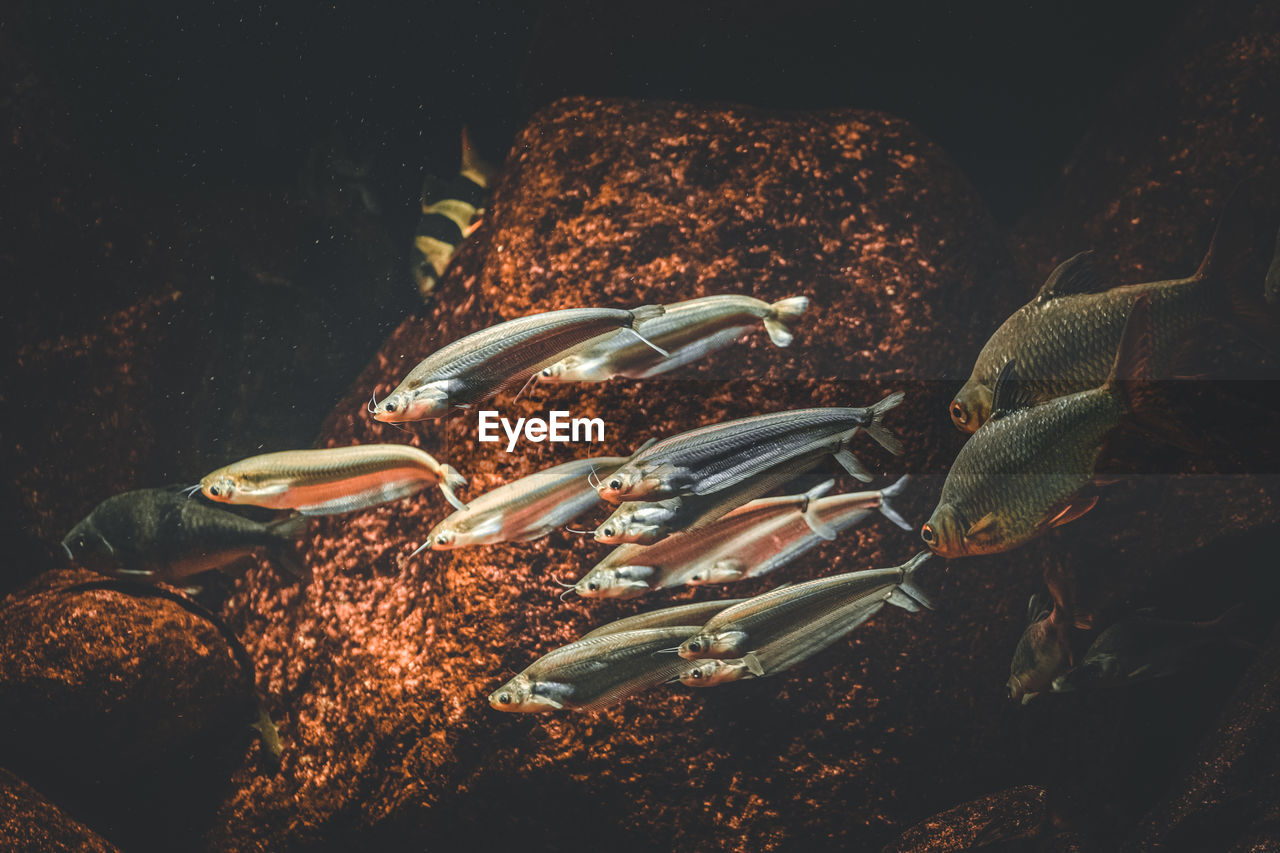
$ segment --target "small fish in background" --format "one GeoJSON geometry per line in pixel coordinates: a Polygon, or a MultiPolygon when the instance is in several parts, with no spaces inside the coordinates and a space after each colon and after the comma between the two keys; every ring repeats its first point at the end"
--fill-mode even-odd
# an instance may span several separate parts
{"type": "Polygon", "coordinates": [[[1189,278],[1103,288],[1090,252],[1079,253],[1054,270],[1033,300],[1010,316],[996,331],[981,350],[969,379],[950,404],[950,416],[960,430],[972,433],[988,420],[993,408],[993,394],[999,372],[1010,360],[1017,363],[1030,402],[1041,402],[1095,388],[1105,381],[1130,311],[1140,296],[1150,301],[1153,372],[1166,376],[1177,353],[1206,318],[1214,318],[1240,328],[1266,345],[1274,346],[1280,329],[1280,315],[1264,301],[1262,283],[1249,275],[1253,227],[1245,193],[1238,190],[1228,201],[1206,255],[1197,271],[1189,278]]]}
{"type": "Polygon", "coordinates": [[[1109,377],[1101,387],[1038,404],[1025,390],[1014,362],[1006,363],[997,382],[993,415],[962,447],[945,480],[937,507],[921,530],[921,538],[936,553],[947,558],[996,553],[1013,549],[1054,528],[1079,518],[1095,506],[1099,498],[1081,493],[1090,484],[1107,435],[1124,421],[1134,422],[1182,446],[1192,443],[1167,416],[1167,408],[1150,379],[1152,332],[1149,296],[1136,299],[1109,377]]]}
{"type": "Polygon", "coordinates": [[[490,695],[489,704],[497,710],[509,712],[547,712],[556,710],[599,711],[670,680],[684,663],[669,651],[698,628],[686,625],[599,634],[561,647],[543,656],[490,695]]]}
{"type": "Polygon", "coordinates": [[[600,475],[607,476],[631,457],[598,457],[576,460],[548,468],[494,489],[470,501],[466,509],[456,511],[433,527],[424,543],[415,553],[429,547],[436,550],[450,550],[463,547],[535,540],[570,522],[600,502],[590,478],[600,475]]]}
{"type": "Polygon", "coordinates": [[[105,575],[181,585],[188,578],[215,569],[226,569],[260,553],[298,577],[306,576],[292,549],[295,538],[301,533],[307,521],[300,515],[270,523],[258,522],[211,505],[177,488],[153,488],[125,492],[102,501],[63,538],[61,545],[71,562],[105,575]]]}
{"type": "Polygon", "coordinates": [[[835,483],[827,480],[803,494],[758,500],[733,511],[702,528],[678,532],[650,546],[628,544],[618,547],[572,587],[584,598],[634,598],[656,590],[678,586],[727,583],[757,577],[777,569],[865,519],[875,508],[898,525],[911,529],[889,503],[907,485],[906,477],[882,491],[822,497],[835,483]]]}
{"type": "Polygon", "coordinates": [[[862,408],[830,408],[784,411],[720,423],[685,432],[657,442],[599,484],[600,498],[617,505],[625,501],[656,501],[689,494],[706,496],[785,465],[787,461],[820,452],[833,454],[842,467],[859,480],[868,482],[873,478],[846,447],[858,430],[864,430],[894,455],[902,454],[902,444],[882,423],[885,414],[902,402],[903,392],[894,392],[873,406],[862,408]]]}
{"type": "Polygon", "coordinates": [[[1009,700],[1025,705],[1038,695],[1048,690],[1053,680],[1071,665],[1072,655],[1069,642],[1069,620],[1056,605],[1038,595],[1032,595],[1028,605],[1028,625],[1017,644],[1010,664],[1010,677],[1007,683],[1009,700]]]}
{"type": "Polygon", "coordinates": [[[378,422],[398,423],[443,417],[454,407],[465,408],[503,392],[521,387],[532,375],[579,344],[605,332],[623,329],[634,335],[636,326],[663,313],[663,306],[649,305],[630,310],[599,308],[578,308],[538,313],[500,323],[449,344],[420,362],[380,404],[372,400],[367,409],[378,422]]]}
{"type": "Polygon", "coordinates": [[[1202,660],[1215,647],[1232,646],[1253,649],[1253,645],[1243,637],[1245,606],[1239,604],[1212,621],[1188,621],[1159,618],[1148,612],[1140,612],[1120,620],[1100,633],[1077,666],[1053,679],[1052,691],[1063,692],[1084,689],[1115,687],[1172,675],[1202,660]]]}
{"type": "Polygon", "coordinates": [[[675,679],[690,687],[709,687],[742,680],[772,676],[787,670],[824,650],[866,622],[886,605],[884,598],[874,593],[815,619],[802,609],[794,613],[792,626],[781,629],[776,639],[747,653],[741,658],[705,658],[692,661],[675,679]]]}
{"type": "Polygon", "coordinates": [[[451,504],[460,509],[466,509],[453,490],[466,486],[467,480],[452,467],[438,462],[426,452],[412,446],[393,444],[365,444],[338,448],[284,451],[253,456],[216,470],[201,479],[200,487],[205,497],[218,502],[253,505],[276,509],[293,509],[308,515],[326,515],[360,510],[408,497],[430,485],[437,485],[451,504]]]}
{"type": "Polygon", "coordinates": [[[376,158],[369,139],[362,145],[335,130],[310,147],[299,175],[299,188],[303,197],[330,217],[340,217],[354,212],[375,216],[383,212],[372,187],[376,158]]]}
{"type": "Polygon", "coordinates": [[[794,340],[788,324],[800,318],[809,306],[809,297],[802,296],[783,299],[771,304],[749,296],[725,294],[710,296],[667,305],[664,315],[643,322],[637,329],[645,338],[669,352],[665,357],[628,335],[617,332],[590,341],[539,373],[538,381],[551,383],[603,381],[618,376],[641,379],[656,376],[690,363],[733,344],[761,322],[775,346],[786,347],[794,340]]]}
{"type": "Polygon", "coordinates": [[[480,226],[498,170],[485,161],[476,150],[465,125],[461,132],[462,164],[459,173],[451,179],[445,179],[429,174],[425,177],[421,195],[421,216],[414,235],[414,255],[410,268],[420,296],[425,301],[430,298],[458,246],[480,226]]]}
{"type": "Polygon", "coordinates": [[[857,604],[872,605],[878,598],[914,613],[921,608],[933,609],[933,603],[914,582],[914,574],[932,555],[925,550],[903,565],[890,568],[845,573],[775,589],[720,612],[679,646],[677,654],[686,659],[742,657],[787,635],[798,626],[808,622],[821,623],[833,613],[857,604]]]}

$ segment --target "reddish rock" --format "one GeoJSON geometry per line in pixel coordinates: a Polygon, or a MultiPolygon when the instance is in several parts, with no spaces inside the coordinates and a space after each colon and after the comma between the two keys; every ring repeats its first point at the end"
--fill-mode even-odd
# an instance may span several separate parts
{"type": "Polygon", "coordinates": [[[129,848],[148,847],[165,838],[171,843],[200,830],[232,769],[244,760],[255,707],[252,679],[219,629],[206,618],[143,589],[138,594],[80,586],[103,581],[91,572],[49,572],[0,606],[0,720],[0,760],[108,837],[129,848]]]}
{"type": "Polygon", "coordinates": [[[1048,825],[1047,792],[1037,786],[1028,785],[1006,790],[960,805],[934,816],[904,832],[897,841],[884,848],[884,853],[947,853],[979,849],[1007,842],[1040,837],[1048,825]]]}
{"type": "Polygon", "coordinates": [[[38,792],[8,771],[0,768],[0,849],[16,853],[117,853],[117,848],[47,800],[38,792]]]}
{"type": "MultiPolygon", "coordinates": [[[[540,114],[519,137],[483,229],[459,251],[432,314],[403,323],[324,427],[329,443],[411,440],[472,477],[468,496],[581,453],[622,453],[648,438],[767,410],[869,403],[900,387],[909,397],[890,419],[909,450],[900,461],[861,439],[856,453],[882,476],[942,470],[962,438],[944,424],[949,383],[982,334],[975,320],[1011,310],[1001,240],[970,189],[942,153],[899,119],[866,112],[774,115],[745,109],[569,99],[540,114]],[[809,293],[814,303],[789,351],[772,347],[762,333],[668,380],[539,389],[499,406],[512,417],[561,408],[607,421],[607,442],[593,447],[523,446],[512,455],[476,441],[474,413],[396,431],[366,416],[368,394],[385,394],[421,357],[468,332],[531,312],[582,305],[633,306],[727,291],[771,299],[809,293]]],[[[558,600],[552,578],[576,578],[608,549],[563,532],[538,543],[408,556],[433,523],[449,511],[437,494],[425,492],[407,502],[320,523],[311,546],[312,585],[280,591],[274,578],[252,571],[230,605],[272,693],[285,699],[294,728],[281,777],[254,779],[243,788],[209,845],[241,850],[251,828],[274,850],[355,833],[378,842],[428,838],[445,846],[516,837],[528,848],[691,848],[717,834],[730,847],[760,850],[812,840],[863,848],[960,790],[991,789],[1003,782],[1000,738],[982,723],[1003,712],[1002,667],[1017,631],[1001,591],[1013,581],[1029,593],[1036,578],[1014,563],[952,579],[932,569],[928,581],[950,605],[937,615],[885,612],[846,643],[772,683],[709,692],[657,691],[599,715],[511,716],[492,710],[484,697],[514,669],[610,618],[691,596],[687,593],[620,605],[558,600]]],[[[915,533],[869,523],[769,580],[740,586],[735,595],[839,570],[900,563],[920,549],[915,533]]]]}

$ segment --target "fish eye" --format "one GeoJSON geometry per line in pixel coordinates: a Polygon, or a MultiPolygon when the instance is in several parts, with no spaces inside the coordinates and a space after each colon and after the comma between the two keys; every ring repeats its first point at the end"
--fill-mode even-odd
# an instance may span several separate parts
{"type": "Polygon", "coordinates": [[[441,545],[445,545],[449,543],[450,539],[449,535],[445,533],[439,533],[436,538],[437,543],[441,545]]]}
{"type": "Polygon", "coordinates": [[[614,478],[608,484],[610,489],[618,490],[622,488],[622,484],[620,479],[614,478]]]}
{"type": "Polygon", "coordinates": [[[599,585],[595,582],[589,582],[587,586],[589,591],[596,591],[599,589],[599,585]]]}
{"type": "Polygon", "coordinates": [[[397,411],[397,404],[391,401],[387,401],[384,405],[387,412],[391,413],[397,411]]]}
{"type": "Polygon", "coordinates": [[[603,529],[602,534],[607,537],[612,537],[614,534],[612,527],[607,527],[603,529]]]}
{"type": "Polygon", "coordinates": [[[921,533],[922,539],[927,543],[933,544],[936,540],[936,535],[934,530],[930,524],[926,523],[922,528],[921,533]]]}
{"type": "Polygon", "coordinates": [[[690,651],[694,652],[698,652],[701,648],[701,644],[697,641],[691,641],[688,647],[690,651]]]}
{"type": "Polygon", "coordinates": [[[220,487],[216,485],[212,485],[209,490],[212,496],[216,496],[220,495],[221,491],[220,487]]]}
{"type": "Polygon", "coordinates": [[[953,401],[951,408],[951,414],[954,420],[962,424],[967,422],[968,417],[962,405],[957,401],[953,401]]]}
{"type": "Polygon", "coordinates": [[[504,692],[497,697],[497,701],[501,704],[505,705],[511,703],[511,699],[509,694],[504,692]]]}
{"type": "Polygon", "coordinates": [[[703,676],[701,670],[695,669],[690,674],[692,678],[697,679],[701,679],[703,676]]]}

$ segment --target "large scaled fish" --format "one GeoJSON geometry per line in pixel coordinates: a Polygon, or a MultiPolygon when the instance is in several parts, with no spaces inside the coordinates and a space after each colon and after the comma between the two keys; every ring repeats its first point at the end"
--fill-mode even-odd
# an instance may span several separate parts
{"type": "Polygon", "coordinates": [[[1164,619],[1140,612],[1120,620],[1099,634],[1077,666],[1053,679],[1052,691],[1059,692],[1091,688],[1122,686],[1174,674],[1194,663],[1212,647],[1230,644],[1251,648],[1251,644],[1238,636],[1244,607],[1239,606],[1210,621],[1200,622],[1164,619]]]}
{"type": "Polygon", "coordinates": [[[1033,595],[1028,603],[1027,626],[1016,645],[1010,666],[1010,677],[1007,683],[1008,696],[1013,701],[1024,705],[1049,688],[1052,681],[1069,667],[1072,658],[1068,633],[1070,621],[1056,604],[1045,602],[1039,595],[1033,595]]]}
{"type": "Polygon", "coordinates": [[[201,479],[200,487],[205,496],[215,501],[237,504],[249,504],[278,509],[294,509],[308,515],[333,514],[363,509],[407,497],[430,485],[437,484],[450,503],[460,509],[466,508],[453,491],[466,485],[466,479],[451,466],[439,463],[427,453],[413,446],[394,444],[367,444],[336,448],[286,451],[253,456],[216,470],[201,479]]]}
{"type": "Polygon", "coordinates": [[[876,597],[914,613],[922,606],[933,610],[931,600],[914,584],[913,575],[931,555],[925,550],[899,567],[844,573],[776,589],[752,598],[719,613],[679,646],[678,654],[685,659],[742,657],[751,651],[767,645],[806,621],[817,621],[856,602],[873,603],[876,597]]]}
{"type": "Polygon", "coordinates": [[[104,574],[175,583],[209,570],[225,568],[255,554],[264,554],[295,575],[304,574],[291,550],[292,540],[301,532],[306,520],[299,516],[271,523],[258,522],[194,499],[177,489],[152,488],[126,492],[104,500],[66,535],[61,544],[70,561],[104,574]]]}
{"type": "Polygon", "coordinates": [[[1011,315],[986,342],[966,383],[950,405],[950,415],[958,428],[971,433],[990,417],[995,382],[1004,364],[1015,361],[1029,401],[1040,402],[1098,387],[1106,379],[1130,310],[1139,297],[1146,295],[1151,304],[1153,373],[1165,376],[1178,349],[1190,338],[1192,330],[1210,316],[1239,326],[1264,342],[1275,342],[1278,324],[1264,302],[1262,284],[1238,269],[1241,259],[1250,255],[1248,210],[1240,192],[1230,200],[1199,269],[1188,278],[1103,288],[1089,252],[1076,255],[1055,269],[1034,299],[1011,315]]]}
{"type": "Polygon", "coordinates": [[[637,325],[664,312],[663,306],[649,305],[630,310],[598,308],[576,308],[534,314],[497,324],[449,344],[419,363],[382,403],[371,402],[368,409],[378,421],[396,423],[442,417],[453,407],[465,408],[507,390],[520,387],[533,374],[562,356],[566,351],[600,334],[622,328],[633,332],[637,325]]]}
{"type": "Polygon", "coordinates": [[[643,322],[636,330],[648,340],[670,353],[665,357],[631,335],[616,332],[588,342],[540,372],[539,382],[603,381],[616,376],[647,378],[668,372],[730,345],[747,333],[758,322],[762,322],[772,342],[779,347],[788,347],[793,338],[787,324],[800,317],[808,308],[809,300],[803,296],[784,299],[772,304],[748,296],[724,294],[705,297],[667,305],[664,315],[643,322]]]}
{"type": "Polygon", "coordinates": [[[696,630],[697,626],[676,626],[601,634],[582,639],[546,654],[489,696],[489,703],[497,710],[513,712],[543,712],[564,709],[587,711],[602,710],[640,692],[669,681],[684,663],[669,651],[696,630]]]}
{"type": "Polygon", "coordinates": [[[819,451],[832,454],[849,473],[866,483],[872,477],[846,447],[858,430],[866,430],[876,441],[895,454],[902,454],[901,442],[882,425],[883,416],[903,400],[902,392],[895,392],[868,408],[831,408],[783,411],[702,427],[657,442],[599,484],[601,498],[615,504],[625,501],[655,501],[688,494],[705,495],[720,491],[797,458],[819,451]]]}
{"type": "Polygon", "coordinates": [[[731,582],[760,576],[780,567],[863,520],[875,508],[900,525],[907,526],[888,501],[906,484],[904,477],[887,490],[822,497],[834,484],[834,480],[822,483],[804,494],[757,500],[730,513],[703,528],[677,533],[651,546],[623,545],[614,551],[575,584],[575,592],[586,598],[633,598],[652,591],[688,584],[693,585],[731,582]]]}
{"type": "Polygon", "coordinates": [[[415,256],[412,265],[412,271],[420,296],[425,300],[432,294],[438,281],[442,277],[457,246],[479,227],[497,170],[482,159],[472,144],[465,126],[462,130],[462,165],[458,175],[446,181],[429,174],[425,177],[421,195],[421,216],[414,237],[415,256]]]}
{"type": "Polygon", "coordinates": [[[414,554],[428,547],[441,550],[514,541],[519,542],[535,540],[566,524],[599,503],[599,498],[590,479],[598,473],[606,476],[631,457],[599,457],[572,461],[537,472],[492,490],[470,501],[466,509],[458,510],[440,522],[428,533],[427,540],[414,554]]]}
{"type": "Polygon", "coordinates": [[[1092,481],[1105,436],[1127,418],[1167,433],[1172,431],[1149,380],[1152,339],[1148,297],[1141,297],[1134,304],[1119,350],[1115,353],[1111,375],[1101,387],[1038,404],[1024,392],[1014,361],[1005,365],[996,384],[993,416],[962,447],[944,482],[937,507],[920,533],[926,544],[941,556],[952,557],[994,553],[1012,549],[1055,527],[1079,518],[1095,505],[1098,497],[1082,497],[1081,490],[1092,481]]]}
{"type": "Polygon", "coordinates": [[[741,680],[776,675],[804,661],[838,641],[874,616],[886,604],[882,597],[872,594],[869,601],[858,600],[815,619],[801,613],[789,628],[783,628],[776,638],[739,658],[702,658],[691,661],[675,678],[683,684],[694,687],[708,687],[741,680]]]}

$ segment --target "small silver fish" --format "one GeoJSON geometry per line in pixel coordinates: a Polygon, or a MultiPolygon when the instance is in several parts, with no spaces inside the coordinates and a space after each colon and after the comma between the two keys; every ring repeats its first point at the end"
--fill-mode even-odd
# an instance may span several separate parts
{"type": "Polygon", "coordinates": [[[614,621],[597,628],[580,638],[585,639],[597,636],[628,631],[676,626],[698,625],[704,623],[719,612],[746,599],[731,599],[691,603],[649,611],[614,621]]]}
{"type": "Polygon", "coordinates": [[[739,658],[706,658],[693,660],[676,678],[682,683],[694,687],[708,687],[741,680],[775,675],[804,661],[838,641],[874,616],[886,604],[882,597],[872,593],[869,601],[861,599],[816,619],[811,619],[802,614],[792,627],[782,629],[777,638],[739,658]]]}
{"type": "Polygon", "coordinates": [[[793,338],[787,324],[799,318],[808,308],[809,299],[803,296],[784,299],[772,304],[748,296],[726,294],[705,297],[667,305],[664,315],[643,322],[636,330],[645,338],[669,352],[665,357],[628,334],[616,332],[594,339],[540,372],[539,382],[596,382],[616,377],[647,378],[668,372],[730,345],[742,337],[758,322],[762,322],[773,343],[781,348],[789,346],[793,338]]]}
{"type": "Polygon", "coordinates": [[[545,712],[557,710],[599,711],[671,679],[683,663],[673,655],[663,653],[697,630],[696,626],[675,626],[602,634],[579,640],[546,654],[489,696],[489,702],[494,709],[510,712],[545,712]]]}
{"type": "Polygon", "coordinates": [[[655,501],[687,494],[704,495],[723,490],[786,461],[823,449],[834,456],[848,472],[865,483],[872,477],[845,446],[861,428],[894,454],[902,453],[901,442],[881,424],[885,413],[900,404],[904,394],[896,391],[871,407],[814,409],[777,412],[703,427],[659,441],[601,483],[597,490],[603,499],[615,504],[630,500],[655,501]]]}
{"type": "Polygon", "coordinates": [[[521,385],[532,375],[557,359],[567,350],[604,332],[624,328],[634,333],[635,326],[664,312],[663,306],[649,305],[630,310],[579,308],[539,313],[504,322],[472,334],[442,348],[418,364],[387,398],[378,404],[371,403],[368,410],[378,421],[396,423],[442,417],[453,407],[466,407],[521,385]]]}
{"type": "Polygon", "coordinates": [[[573,461],[545,469],[492,490],[470,501],[467,508],[453,513],[432,528],[425,543],[414,554],[428,547],[441,550],[514,541],[518,542],[535,540],[566,524],[599,503],[599,497],[589,479],[598,474],[607,476],[631,457],[598,457],[573,461]]]}
{"type": "Polygon", "coordinates": [[[625,545],[617,549],[575,584],[575,590],[583,597],[633,598],[658,589],[684,585],[726,583],[760,576],[785,565],[822,542],[834,539],[838,534],[866,518],[876,508],[901,527],[908,525],[890,504],[908,482],[906,476],[885,490],[823,497],[835,481],[827,481],[800,495],[755,500],[700,529],[676,533],[651,546],[625,545]]]}
{"type": "Polygon", "coordinates": [[[457,508],[466,508],[453,491],[466,485],[466,479],[451,466],[439,463],[427,453],[415,447],[396,444],[368,444],[336,448],[286,451],[253,456],[216,470],[201,479],[201,490],[210,500],[235,504],[248,504],[276,509],[293,509],[308,515],[324,515],[354,511],[405,498],[432,484],[438,484],[446,499],[457,508]]]}
{"type": "Polygon", "coordinates": [[[767,645],[804,621],[820,619],[857,601],[871,603],[877,594],[885,601],[913,612],[921,606],[932,609],[932,601],[914,584],[913,575],[931,555],[926,550],[899,567],[840,574],[773,590],[722,611],[679,646],[678,654],[685,659],[741,657],[753,649],[767,645]]]}

